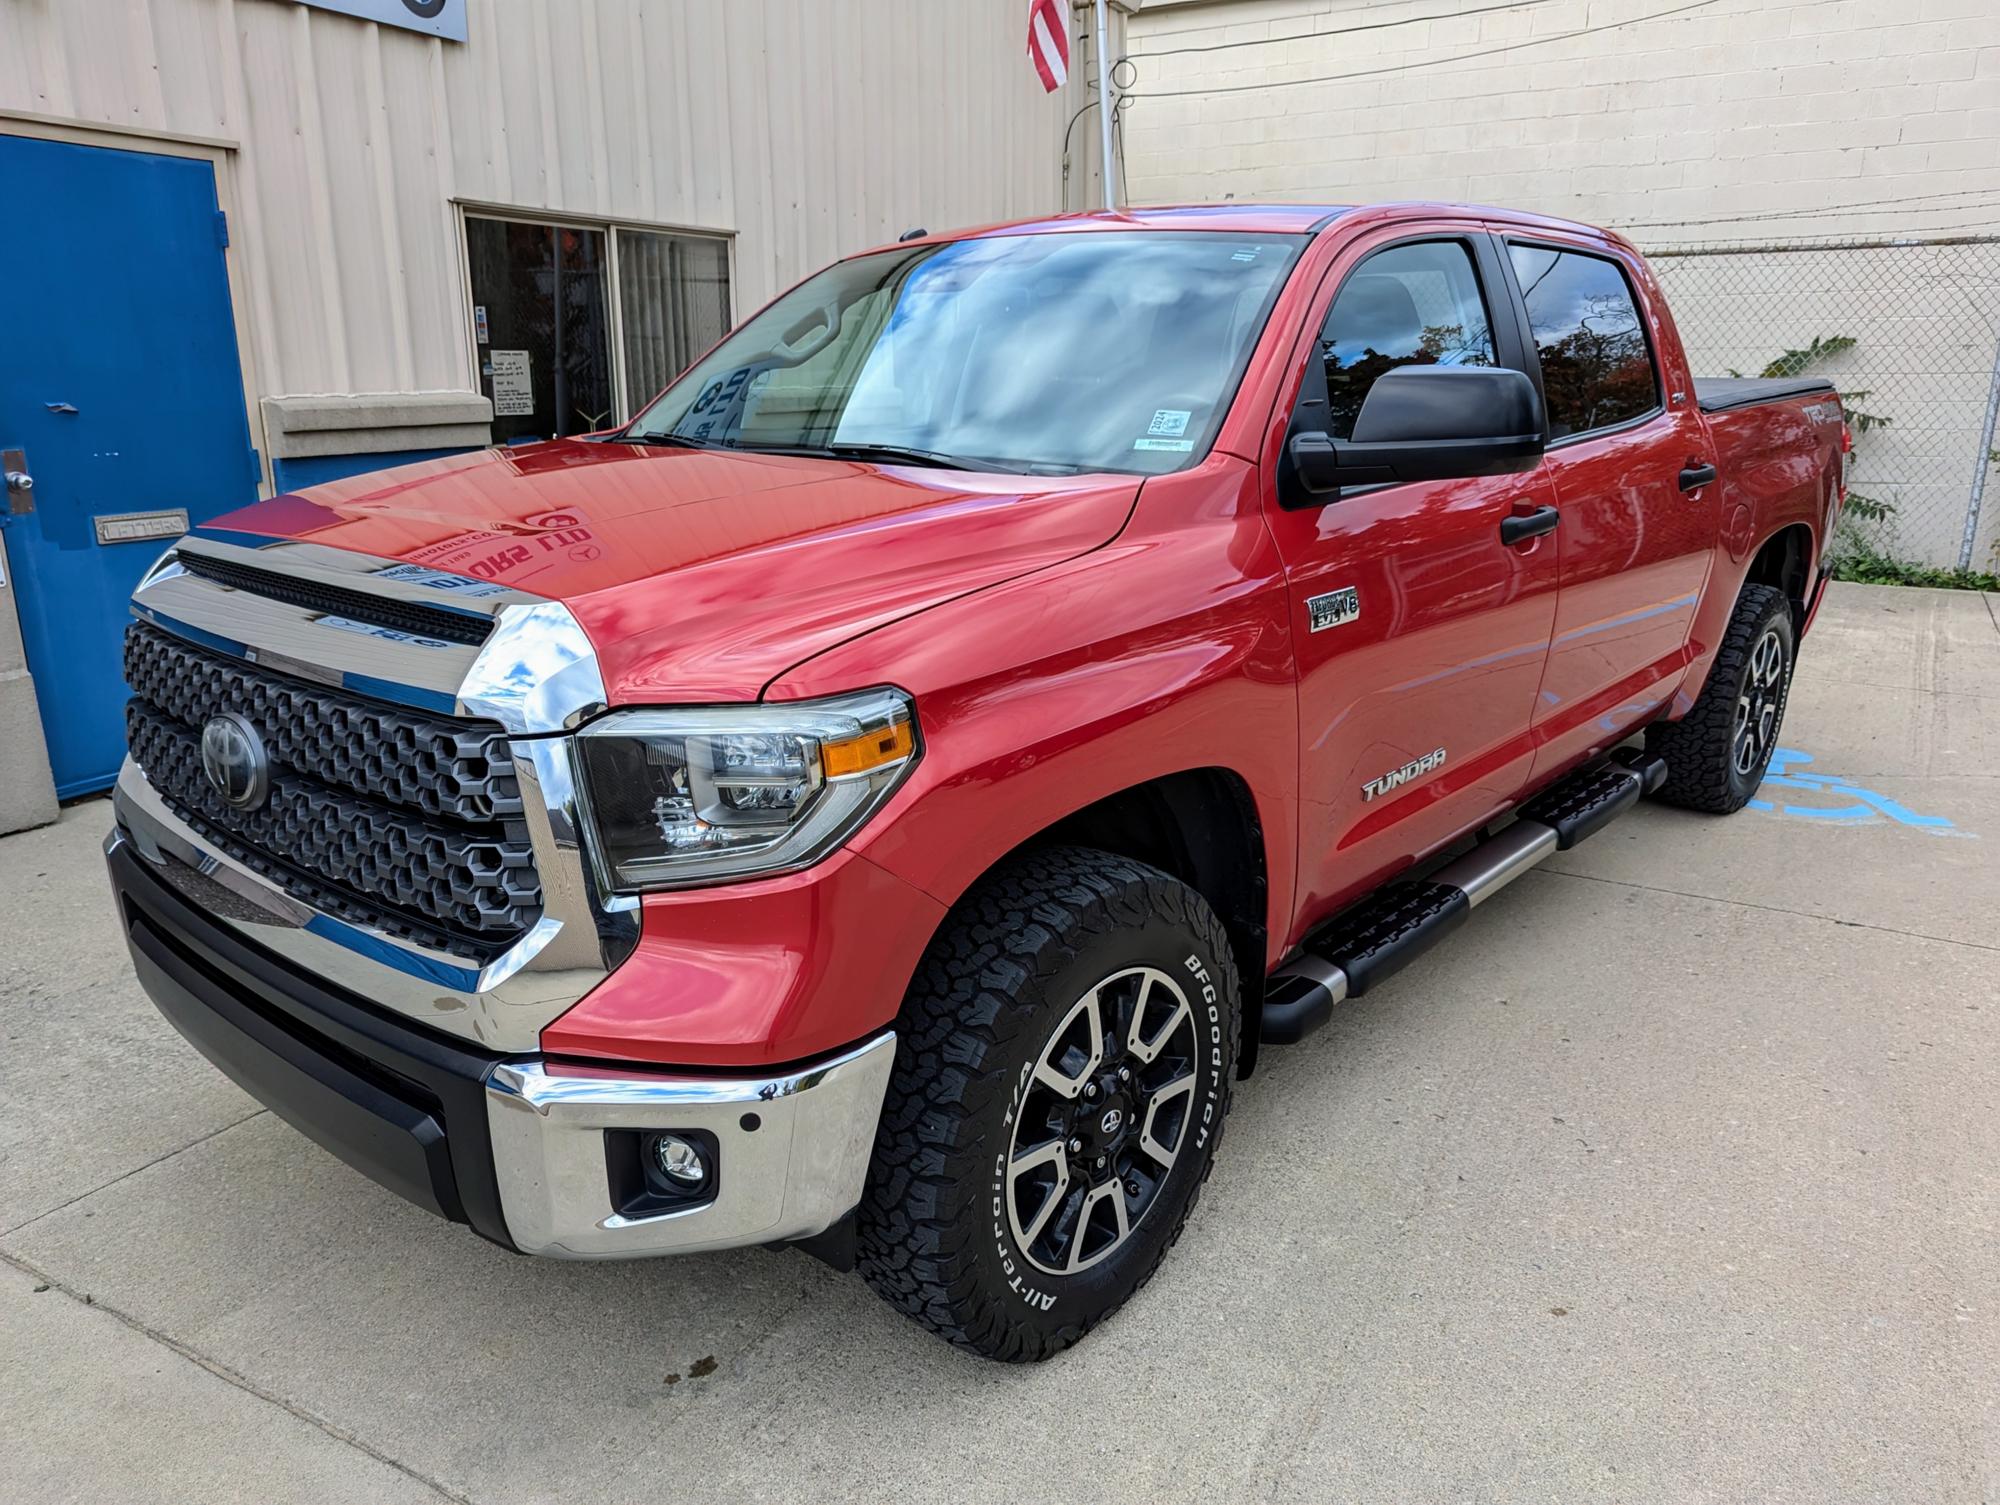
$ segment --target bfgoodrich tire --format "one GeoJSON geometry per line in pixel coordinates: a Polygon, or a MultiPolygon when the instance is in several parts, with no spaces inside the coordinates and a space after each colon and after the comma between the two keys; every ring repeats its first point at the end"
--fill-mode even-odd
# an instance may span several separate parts
{"type": "Polygon", "coordinates": [[[996,1360],[1039,1361],[1071,1345],[1143,1287],[1182,1230],[1212,1163],[1229,1103],[1239,1033],[1239,985],[1223,927],[1200,895],[1160,870],[1096,850],[1058,849],[1022,858],[989,876],[959,903],[929,950],[899,1017],[896,1061],[858,1222],[860,1272],[885,1300],[953,1343],[996,1360]]]}
{"type": "Polygon", "coordinates": [[[1647,731],[1646,749],[1666,759],[1669,774],[1656,796],[1667,803],[1718,814],[1734,813],[1752,797],[1761,782],[1777,744],[1792,678],[1796,644],[1791,605],[1782,591],[1763,585],[1746,585],[1739,596],[1703,690],[1686,717],[1677,722],[1657,724],[1647,731]]]}

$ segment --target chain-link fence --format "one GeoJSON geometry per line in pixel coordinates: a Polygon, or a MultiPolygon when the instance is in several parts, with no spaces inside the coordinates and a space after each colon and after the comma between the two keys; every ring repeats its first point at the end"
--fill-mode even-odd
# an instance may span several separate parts
{"type": "Polygon", "coordinates": [[[2000,236],[1919,240],[1820,239],[1764,245],[1686,245],[1646,250],[1648,258],[1667,294],[1694,369],[1700,375],[1825,375],[1840,389],[1855,437],[1848,516],[1835,548],[1848,554],[1870,552],[1906,563],[2000,570],[2000,456],[1996,456],[1996,416],[2000,414],[2000,236]]]}

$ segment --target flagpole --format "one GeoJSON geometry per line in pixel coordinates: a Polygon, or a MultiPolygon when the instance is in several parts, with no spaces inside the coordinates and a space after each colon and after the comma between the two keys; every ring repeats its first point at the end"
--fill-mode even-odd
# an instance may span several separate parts
{"type": "Polygon", "coordinates": [[[1096,54],[1100,111],[1101,159],[1104,207],[1108,212],[1117,209],[1117,187],[1114,174],[1113,151],[1113,126],[1115,110],[1112,98],[1112,70],[1108,54],[1107,0],[1095,0],[1096,54]]]}

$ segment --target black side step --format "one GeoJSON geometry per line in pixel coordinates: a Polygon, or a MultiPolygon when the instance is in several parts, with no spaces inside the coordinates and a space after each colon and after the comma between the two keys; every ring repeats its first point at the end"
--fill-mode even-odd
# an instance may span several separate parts
{"type": "Polygon", "coordinates": [[[1557,832],[1558,850],[1567,850],[1599,830],[1637,803],[1641,796],[1659,787],[1667,775],[1665,760],[1648,756],[1636,749],[1623,749],[1629,756],[1580,771],[1529,801],[1518,813],[1521,819],[1540,822],[1557,832]]]}
{"type": "Polygon", "coordinates": [[[1447,884],[1397,882],[1382,887],[1315,934],[1309,944],[1312,958],[1322,964],[1307,975],[1294,975],[1275,981],[1266,996],[1259,1036],[1266,1043],[1293,1043],[1326,1022],[1336,1001],[1363,994],[1376,983],[1385,980],[1464,922],[1472,908],[1466,892],[1447,884]],[[1332,977],[1340,977],[1336,997],[1332,977]]]}
{"type": "Polygon", "coordinates": [[[1638,749],[1622,749],[1609,760],[1576,772],[1528,802],[1511,824],[1421,882],[1392,882],[1335,918],[1306,941],[1304,954],[1279,969],[1270,980],[1260,1022],[1260,1041],[1272,1044],[1295,1043],[1326,1023],[1341,999],[1359,996],[1398,971],[1464,923],[1471,910],[1552,853],[1574,847],[1660,786],[1667,773],[1665,762],[1638,749]]]}

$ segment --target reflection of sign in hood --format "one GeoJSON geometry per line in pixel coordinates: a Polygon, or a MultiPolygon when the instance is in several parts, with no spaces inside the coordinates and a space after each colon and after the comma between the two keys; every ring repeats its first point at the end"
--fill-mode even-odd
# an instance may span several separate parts
{"type": "Polygon", "coordinates": [[[400,561],[417,571],[447,572],[465,593],[488,581],[567,603],[595,644],[613,703],[756,699],[770,680],[809,656],[900,617],[1077,556],[1116,537],[1130,513],[1141,478],[1099,475],[1039,477],[947,471],[873,462],[569,440],[461,455],[347,479],[277,497],[216,520],[209,527],[304,540],[400,561]]]}

